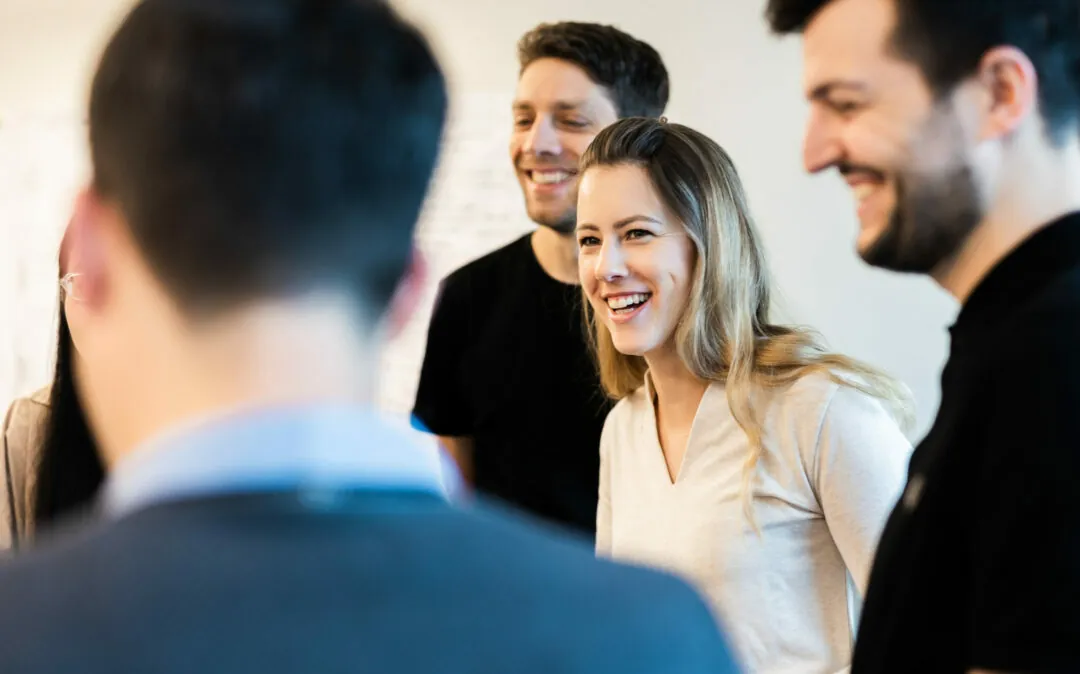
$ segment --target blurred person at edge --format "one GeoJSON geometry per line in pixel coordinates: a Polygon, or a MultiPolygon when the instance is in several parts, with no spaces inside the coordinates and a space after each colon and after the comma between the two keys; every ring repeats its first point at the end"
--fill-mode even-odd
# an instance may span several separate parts
{"type": "Polygon", "coordinates": [[[31,544],[36,533],[70,517],[83,513],[91,507],[104,479],[104,469],[76,392],[73,378],[74,362],[78,357],[79,336],[71,333],[65,310],[66,302],[79,299],[80,284],[77,263],[69,258],[69,238],[65,232],[59,255],[59,291],[58,330],[52,384],[12,402],[0,429],[0,489],[4,490],[0,503],[0,550],[16,551],[31,544]]]}
{"type": "Polygon", "coordinates": [[[774,32],[802,34],[804,90],[811,106],[803,151],[808,172],[836,169],[852,188],[859,224],[855,249],[868,264],[900,272],[929,275],[962,305],[950,332],[950,354],[941,377],[941,401],[935,424],[913,453],[906,489],[881,536],[853,658],[853,672],[1080,672],[1080,502],[1074,496],[1080,477],[1080,191],[1080,2],[1065,0],[770,0],[767,13],[774,32]]]}

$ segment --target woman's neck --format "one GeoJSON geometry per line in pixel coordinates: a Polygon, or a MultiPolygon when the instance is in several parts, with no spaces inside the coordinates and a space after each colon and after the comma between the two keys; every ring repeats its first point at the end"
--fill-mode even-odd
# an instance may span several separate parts
{"type": "Polygon", "coordinates": [[[664,349],[662,353],[649,354],[645,357],[656,398],[655,402],[659,416],[663,417],[665,423],[680,427],[691,425],[709,382],[694,375],[685,365],[673,349],[664,349]]]}

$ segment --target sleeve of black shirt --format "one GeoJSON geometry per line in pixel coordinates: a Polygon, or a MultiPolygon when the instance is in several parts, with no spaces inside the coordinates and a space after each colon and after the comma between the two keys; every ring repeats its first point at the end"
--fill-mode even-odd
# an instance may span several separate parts
{"type": "Polygon", "coordinates": [[[999,671],[1052,672],[1080,670],[1080,432],[1080,317],[1063,317],[1052,326],[1029,328],[1009,345],[1015,350],[1002,351],[991,400],[993,409],[973,410],[986,420],[985,439],[975,451],[973,502],[969,506],[976,520],[972,522],[971,578],[957,581],[970,583],[970,644],[969,667],[999,671]]]}
{"type": "Polygon", "coordinates": [[[442,284],[429,327],[426,347],[413,414],[434,435],[458,437],[472,435],[473,429],[463,389],[461,361],[467,345],[469,310],[464,279],[451,275],[442,284]]]}

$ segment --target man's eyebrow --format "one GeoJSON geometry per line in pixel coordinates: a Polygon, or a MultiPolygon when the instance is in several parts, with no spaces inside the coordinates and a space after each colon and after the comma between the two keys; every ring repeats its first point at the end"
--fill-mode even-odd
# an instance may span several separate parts
{"type": "Polygon", "coordinates": [[[816,86],[807,95],[808,100],[815,101],[823,100],[836,90],[843,90],[861,93],[865,93],[867,89],[866,85],[860,82],[849,80],[836,79],[827,81],[816,86]]]}
{"type": "Polygon", "coordinates": [[[580,100],[566,100],[564,101],[558,101],[555,106],[558,110],[578,110],[587,109],[589,105],[588,101],[580,100]]]}
{"type": "MultiPolygon", "coordinates": [[[[588,102],[583,100],[566,100],[556,102],[553,107],[560,111],[587,110],[589,106],[588,102]]],[[[530,111],[536,108],[531,102],[520,100],[515,100],[512,105],[513,111],[530,111]]]]}

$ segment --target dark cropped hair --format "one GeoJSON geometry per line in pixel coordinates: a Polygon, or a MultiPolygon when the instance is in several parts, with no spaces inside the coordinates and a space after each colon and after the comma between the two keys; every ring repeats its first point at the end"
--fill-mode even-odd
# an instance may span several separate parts
{"type": "MultiPolygon", "coordinates": [[[[983,55],[993,47],[1008,45],[1021,49],[1034,64],[1039,84],[1039,106],[1051,138],[1059,143],[1067,132],[1074,129],[1080,109],[1080,4],[1074,0],[893,0],[897,13],[897,23],[890,46],[896,54],[918,66],[934,94],[940,97],[948,94],[963,80],[974,73],[983,55]]],[[[776,34],[802,32],[811,21],[831,0],[769,0],[765,16],[776,34]]]]}
{"type": "Polygon", "coordinates": [[[670,86],[667,70],[658,52],[648,44],[610,26],[593,23],[562,22],[550,24],[541,24],[523,36],[517,45],[521,72],[537,59],[554,58],[573,63],[586,72],[592,81],[606,88],[620,117],[660,117],[668,103],[670,86]]]}
{"type": "Polygon", "coordinates": [[[214,312],[252,300],[329,289],[348,292],[369,312],[382,313],[409,262],[414,228],[432,175],[446,114],[447,94],[443,75],[424,37],[379,0],[143,0],[131,11],[106,47],[93,81],[90,102],[90,136],[95,187],[101,196],[118,204],[145,259],[181,308],[190,313],[214,312]]]}

